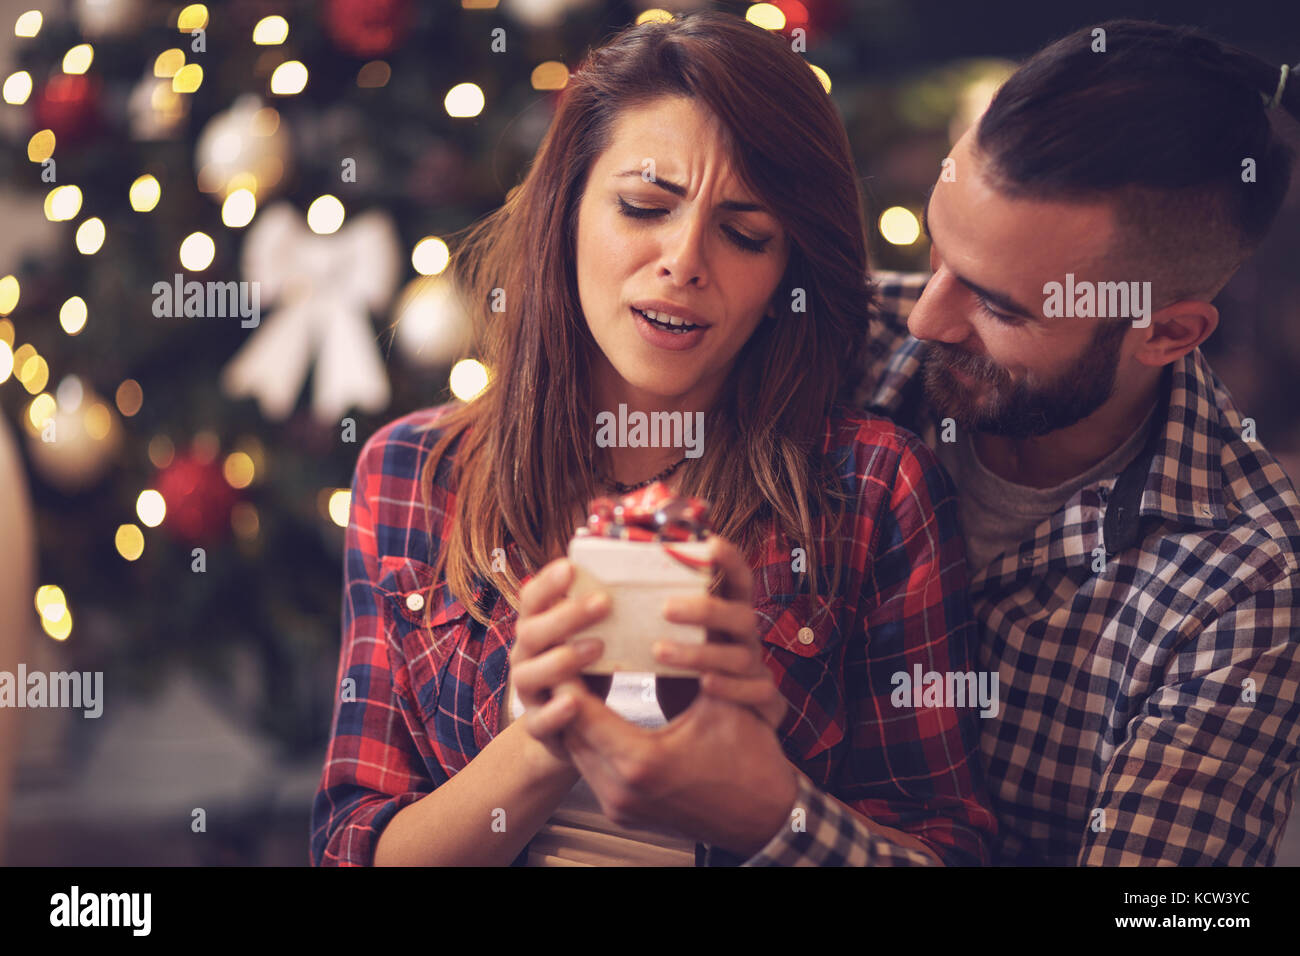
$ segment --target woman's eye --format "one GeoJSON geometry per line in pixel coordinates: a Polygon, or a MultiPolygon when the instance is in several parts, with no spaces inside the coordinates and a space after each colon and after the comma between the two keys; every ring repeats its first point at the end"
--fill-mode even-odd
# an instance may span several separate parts
{"type": "Polygon", "coordinates": [[[621,197],[618,198],[621,213],[632,218],[647,218],[655,216],[662,213],[666,214],[667,210],[656,207],[646,207],[636,206],[629,203],[621,197]]]}
{"type": "MultiPolygon", "coordinates": [[[[730,228],[723,228],[731,242],[741,249],[749,252],[762,253],[771,239],[756,239],[730,228]]],[[[631,204],[620,196],[618,200],[620,213],[630,218],[641,219],[652,218],[667,214],[668,210],[658,207],[644,207],[631,204]]]]}
{"type": "Polygon", "coordinates": [[[725,229],[729,236],[736,245],[746,251],[758,253],[763,251],[770,239],[757,240],[731,229],[725,229]]]}

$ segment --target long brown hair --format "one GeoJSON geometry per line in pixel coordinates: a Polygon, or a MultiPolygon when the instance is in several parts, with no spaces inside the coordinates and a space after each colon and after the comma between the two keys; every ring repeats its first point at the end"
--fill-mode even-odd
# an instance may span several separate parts
{"type": "MultiPolygon", "coordinates": [[[[774,319],[766,316],[742,348],[706,422],[707,433],[718,437],[680,470],[682,492],[710,500],[712,526],[754,562],[773,520],[807,552],[809,570],[820,571],[814,524],[843,516],[844,486],[819,449],[829,409],[866,339],[871,298],[859,189],[844,126],[817,77],[783,38],[729,14],[702,12],[626,28],[587,56],[559,97],[555,117],[524,180],[510,191],[503,206],[469,229],[450,266],[475,314],[478,346],[491,377],[483,393],[435,421],[441,433],[421,479],[427,503],[438,462],[455,440],[453,521],[435,568],[476,619],[488,623],[487,611],[468,599],[476,579],[492,583],[517,611],[521,579],[565,552],[574,512],[596,494],[597,455],[590,369],[596,344],[587,326],[577,293],[574,240],[577,210],[590,168],[607,146],[618,113],[663,95],[689,96],[716,115],[729,138],[735,175],[777,216],[790,240],[790,259],[776,299],[785,303],[774,319]],[[519,559],[493,572],[493,551],[513,541],[519,559]]],[[[842,557],[837,551],[827,590],[838,588],[842,557]]]]}

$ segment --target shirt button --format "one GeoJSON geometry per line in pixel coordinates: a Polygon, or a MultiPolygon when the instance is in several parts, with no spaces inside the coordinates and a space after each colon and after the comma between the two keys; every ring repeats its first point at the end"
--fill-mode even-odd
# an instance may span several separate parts
{"type": "Polygon", "coordinates": [[[807,627],[803,627],[798,632],[797,637],[800,643],[807,645],[814,643],[815,635],[812,629],[807,627]]]}
{"type": "Polygon", "coordinates": [[[408,595],[405,602],[408,609],[413,612],[418,612],[423,609],[425,603],[422,594],[416,592],[408,595]]]}

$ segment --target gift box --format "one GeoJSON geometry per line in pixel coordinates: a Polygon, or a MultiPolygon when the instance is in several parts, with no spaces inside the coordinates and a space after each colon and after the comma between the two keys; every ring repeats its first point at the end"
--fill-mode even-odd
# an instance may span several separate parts
{"type": "Polygon", "coordinates": [[[571,642],[594,636],[605,642],[602,656],[583,669],[582,673],[606,675],[619,671],[643,672],[666,676],[698,677],[698,672],[656,662],[651,647],[661,638],[688,644],[706,641],[706,628],[666,621],[662,608],[669,597],[707,594],[714,575],[705,502],[672,494],[663,483],[657,483],[621,499],[599,498],[592,502],[586,527],[579,529],[569,544],[568,556],[576,571],[568,596],[579,599],[601,590],[611,598],[611,609],[605,618],[571,635],[571,642]]]}

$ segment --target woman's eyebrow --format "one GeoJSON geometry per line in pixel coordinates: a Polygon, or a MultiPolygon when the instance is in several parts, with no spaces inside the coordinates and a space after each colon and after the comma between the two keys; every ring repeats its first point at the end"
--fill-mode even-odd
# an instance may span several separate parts
{"type": "MultiPolygon", "coordinates": [[[[766,208],[758,204],[733,200],[725,200],[718,204],[720,208],[732,211],[768,213],[766,208]]],[[[679,197],[684,197],[686,190],[682,185],[655,177],[653,180],[645,180],[679,197]]],[[[621,178],[631,176],[642,177],[642,169],[631,169],[614,174],[614,178],[621,178]]]]}

